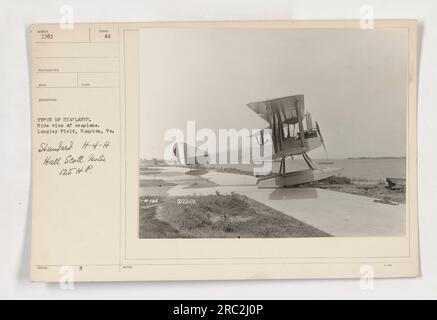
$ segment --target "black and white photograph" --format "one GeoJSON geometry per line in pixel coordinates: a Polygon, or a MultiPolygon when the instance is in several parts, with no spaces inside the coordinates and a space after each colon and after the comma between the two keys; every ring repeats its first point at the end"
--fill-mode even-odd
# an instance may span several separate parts
{"type": "Polygon", "coordinates": [[[139,231],[139,239],[213,238],[401,237],[406,233],[406,194],[408,79],[408,30],[399,28],[365,30],[357,28],[295,28],[156,28],[141,30],[140,88],[139,231]]]}

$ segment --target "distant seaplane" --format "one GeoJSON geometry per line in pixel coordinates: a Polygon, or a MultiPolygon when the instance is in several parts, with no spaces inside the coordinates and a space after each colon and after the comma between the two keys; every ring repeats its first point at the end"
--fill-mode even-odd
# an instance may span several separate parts
{"type": "Polygon", "coordinates": [[[197,148],[191,146],[184,142],[182,143],[175,143],[173,146],[173,154],[178,164],[181,164],[189,167],[189,169],[202,167],[204,165],[209,163],[209,156],[207,151],[201,151],[197,148]],[[189,152],[189,148],[191,148],[192,153],[189,152]]]}

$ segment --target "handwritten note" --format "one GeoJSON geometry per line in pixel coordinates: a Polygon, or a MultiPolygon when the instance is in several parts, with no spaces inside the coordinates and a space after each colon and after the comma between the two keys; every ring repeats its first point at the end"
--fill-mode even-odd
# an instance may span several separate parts
{"type": "Polygon", "coordinates": [[[108,151],[112,145],[110,141],[107,137],[115,132],[109,128],[102,128],[100,124],[94,122],[89,118],[60,117],[52,118],[38,118],[36,124],[37,128],[36,133],[41,136],[51,137],[49,142],[42,138],[37,150],[38,154],[42,154],[42,166],[54,168],[59,176],[65,176],[85,174],[91,174],[101,165],[107,161],[108,151]],[[52,137],[56,137],[58,135],[63,138],[54,141],[52,137]],[[99,135],[104,135],[107,139],[99,139],[99,135]],[[65,140],[67,136],[73,138],[70,140],[65,140]],[[73,139],[77,134],[80,139],[73,139]]]}

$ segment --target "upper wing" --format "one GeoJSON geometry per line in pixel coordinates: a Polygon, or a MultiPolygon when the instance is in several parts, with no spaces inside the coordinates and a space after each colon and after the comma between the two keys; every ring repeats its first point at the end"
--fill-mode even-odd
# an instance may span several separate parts
{"type": "Polygon", "coordinates": [[[255,102],[247,104],[248,107],[255,112],[263,119],[268,122],[269,122],[269,120],[267,108],[267,104],[264,102],[255,102]]]}
{"type": "Polygon", "coordinates": [[[248,107],[259,115],[263,119],[267,121],[272,127],[273,121],[281,123],[295,123],[298,121],[297,112],[297,107],[303,116],[304,112],[304,95],[294,95],[292,96],[283,97],[270,100],[255,102],[247,104],[248,107]]]}

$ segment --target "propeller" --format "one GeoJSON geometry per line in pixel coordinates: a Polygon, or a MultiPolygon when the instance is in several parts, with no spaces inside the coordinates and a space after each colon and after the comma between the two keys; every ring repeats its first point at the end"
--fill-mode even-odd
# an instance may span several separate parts
{"type": "Polygon", "coordinates": [[[322,136],[320,128],[316,120],[315,124],[316,122],[316,128],[322,144],[326,155],[327,160],[328,158],[328,156],[326,147],[324,141],[323,136],[322,136]]]}

